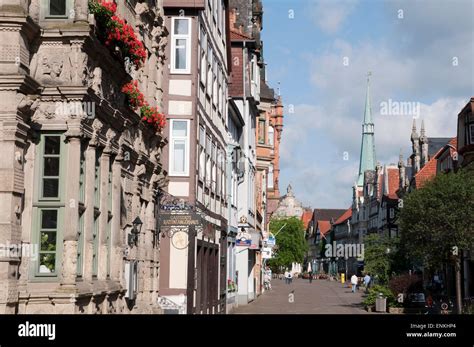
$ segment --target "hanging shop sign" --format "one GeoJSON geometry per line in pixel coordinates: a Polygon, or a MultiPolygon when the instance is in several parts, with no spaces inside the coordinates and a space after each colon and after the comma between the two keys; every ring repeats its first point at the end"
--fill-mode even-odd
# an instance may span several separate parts
{"type": "Polygon", "coordinates": [[[236,246],[239,246],[250,247],[252,243],[251,235],[247,232],[246,231],[242,231],[238,233],[236,239],[236,246]]]}
{"type": "Polygon", "coordinates": [[[181,212],[169,211],[161,211],[159,215],[159,223],[160,227],[184,227],[197,226],[201,225],[201,217],[197,213],[190,211],[181,212]]]}
{"type": "Polygon", "coordinates": [[[264,247],[261,252],[262,256],[262,259],[271,259],[273,256],[272,248],[268,247],[264,247]]]}
{"type": "Polygon", "coordinates": [[[264,245],[267,247],[274,247],[276,244],[276,240],[274,236],[272,235],[274,234],[270,234],[268,238],[264,239],[264,245]]]}

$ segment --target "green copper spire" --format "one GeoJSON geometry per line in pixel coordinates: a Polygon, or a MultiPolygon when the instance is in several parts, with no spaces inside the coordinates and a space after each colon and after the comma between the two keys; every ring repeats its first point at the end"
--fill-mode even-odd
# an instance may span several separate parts
{"type": "Polygon", "coordinates": [[[362,125],[362,139],[360,159],[359,173],[357,183],[358,186],[362,186],[364,178],[364,172],[367,170],[375,170],[375,151],[374,130],[374,126],[372,118],[371,110],[370,97],[370,80],[369,80],[371,75],[370,71],[367,75],[367,88],[365,110],[364,117],[364,121],[362,125]]]}

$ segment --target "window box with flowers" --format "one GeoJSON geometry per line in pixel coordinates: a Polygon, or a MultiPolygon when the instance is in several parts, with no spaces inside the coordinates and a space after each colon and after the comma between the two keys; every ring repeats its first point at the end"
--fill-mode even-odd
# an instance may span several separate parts
{"type": "Polygon", "coordinates": [[[118,6],[113,2],[103,2],[103,0],[90,0],[88,5],[90,14],[93,14],[96,21],[97,32],[97,38],[110,50],[113,55],[116,55],[117,50],[121,52],[121,58],[128,58],[135,65],[136,69],[141,68],[145,62],[147,57],[147,52],[142,42],[137,37],[132,26],[115,14],[118,6]]]}

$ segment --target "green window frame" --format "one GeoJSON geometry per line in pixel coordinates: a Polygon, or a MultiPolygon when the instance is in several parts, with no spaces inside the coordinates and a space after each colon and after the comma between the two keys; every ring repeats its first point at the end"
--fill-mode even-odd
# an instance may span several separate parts
{"type": "Polygon", "coordinates": [[[64,207],[65,207],[63,194],[64,188],[64,184],[63,180],[64,176],[66,159],[66,147],[63,134],[55,132],[45,132],[40,134],[39,141],[36,150],[37,164],[35,168],[35,175],[36,179],[33,204],[33,211],[32,240],[39,245],[38,257],[32,260],[31,276],[41,278],[56,278],[61,271],[62,253],[62,232],[64,207]]]}
{"type": "Polygon", "coordinates": [[[92,251],[92,255],[93,259],[92,264],[92,276],[97,278],[98,272],[98,251],[99,235],[100,231],[99,227],[100,205],[100,170],[101,158],[103,150],[98,148],[97,147],[96,152],[95,165],[95,171],[94,194],[94,219],[92,239],[92,245],[93,243],[92,251]]]}
{"type": "Polygon", "coordinates": [[[92,239],[92,256],[93,260],[92,265],[92,275],[93,277],[97,277],[98,271],[98,252],[99,230],[99,218],[100,214],[96,208],[94,211],[94,218],[92,239]]]}
{"type": "Polygon", "coordinates": [[[106,237],[107,237],[106,243],[107,247],[107,278],[111,277],[110,276],[110,272],[111,252],[112,249],[111,244],[111,225],[113,216],[111,210],[112,212],[112,197],[113,179],[113,175],[112,170],[115,157],[111,157],[109,162],[108,181],[108,196],[107,203],[108,209],[106,237]]]}
{"type": "Polygon", "coordinates": [[[68,0],[41,0],[42,6],[41,8],[44,9],[44,19],[75,19],[71,16],[73,15],[72,8],[73,10],[73,5],[72,1],[68,0]]]}
{"type": "Polygon", "coordinates": [[[88,145],[83,141],[81,143],[80,164],[79,187],[79,199],[78,228],[78,233],[77,256],[77,262],[76,277],[83,277],[83,267],[84,245],[84,228],[85,208],[84,204],[85,198],[85,169],[86,171],[85,151],[88,145]]]}
{"type": "Polygon", "coordinates": [[[83,275],[83,265],[84,243],[84,220],[85,210],[81,205],[79,208],[78,233],[77,255],[77,263],[76,276],[78,277],[82,277],[83,275]]]}

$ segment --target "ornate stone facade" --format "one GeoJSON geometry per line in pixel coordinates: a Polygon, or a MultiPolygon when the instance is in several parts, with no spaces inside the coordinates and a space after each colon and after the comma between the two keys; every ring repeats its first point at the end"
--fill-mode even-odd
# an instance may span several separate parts
{"type": "Polygon", "coordinates": [[[127,107],[120,86],[135,78],[148,103],[161,109],[163,65],[167,31],[163,23],[161,1],[138,2],[133,0],[119,3],[117,13],[128,21],[145,47],[147,54],[146,63],[138,71],[109,51],[96,37],[95,16],[88,14],[86,0],[64,0],[64,15],[51,16],[47,0],[10,0],[6,6],[0,6],[0,145],[2,149],[0,191],[0,313],[159,313],[158,296],[159,253],[156,214],[157,193],[166,183],[166,173],[161,164],[161,153],[166,141],[150,127],[142,122],[138,113],[127,107]],[[21,245],[23,253],[14,253],[11,245],[21,245]],[[143,223],[141,227],[133,224],[138,216],[143,223]]]}

